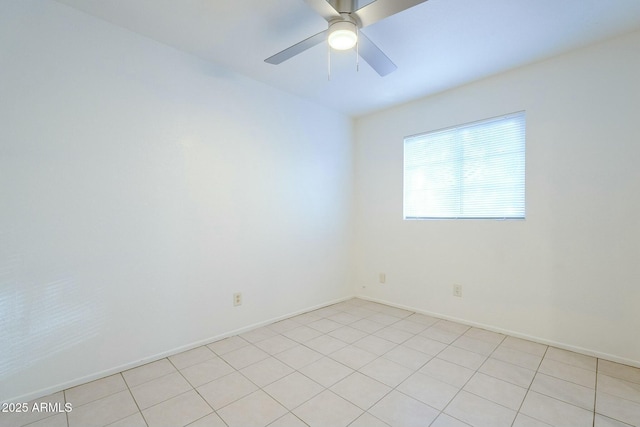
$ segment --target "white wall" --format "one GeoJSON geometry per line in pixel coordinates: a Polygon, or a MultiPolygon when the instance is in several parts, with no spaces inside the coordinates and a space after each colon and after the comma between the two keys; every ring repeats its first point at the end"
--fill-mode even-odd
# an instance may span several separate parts
{"type": "Polygon", "coordinates": [[[347,296],[351,293],[349,260],[352,192],[352,120],[48,0],[0,1],[0,400],[33,397],[239,329],[347,296]],[[232,307],[232,292],[243,291],[244,306],[232,307]]]}
{"type": "Polygon", "coordinates": [[[640,177],[640,142],[638,138],[640,118],[640,32],[613,40],[440,94],[358,119],[355,124],[356,154],[356,284],[359,295],[530,337],[640,366],[640,177]],[[526,204],[526,221],[402,221],[403,136],[410,135],[521,110],[527,110],[526,204]],[[463,299],[451,296],[454,282],[463,285],[463,299]],[[378,284],[379,272],[386,272],[387,285],[378,284]]]}

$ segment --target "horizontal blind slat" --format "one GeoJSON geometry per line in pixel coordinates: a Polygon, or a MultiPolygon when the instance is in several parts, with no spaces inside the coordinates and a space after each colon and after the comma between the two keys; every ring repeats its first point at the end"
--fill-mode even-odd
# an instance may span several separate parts
{"type": "Polygon", "coordinates": [[[521,112],[404,138],[404,218],[525,218],[525,112],[521,112]]]}

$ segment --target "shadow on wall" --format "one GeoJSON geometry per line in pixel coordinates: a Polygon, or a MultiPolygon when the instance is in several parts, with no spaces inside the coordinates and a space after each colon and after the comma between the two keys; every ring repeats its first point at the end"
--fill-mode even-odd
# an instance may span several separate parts
{"type": "Polygon", "coordinates": [[[104,322],[104,315],[99,311],[97,302],[102,298],[99,291],[83,289],[74,278],[64,278],[40,284],[31,283],[24,279],[23,269],[25,263],[19,254],[0,257],[0,345],[0,384],[8,382],[8,378],[27,371],[34,366],[56,354],[98,335],[99,328],[104,322]]]}

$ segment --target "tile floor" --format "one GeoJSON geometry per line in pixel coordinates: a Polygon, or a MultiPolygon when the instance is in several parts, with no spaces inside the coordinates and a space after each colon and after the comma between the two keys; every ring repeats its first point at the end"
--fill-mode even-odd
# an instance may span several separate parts
{"type": "Polygon", "coordinates": [[[0,426],[63,427],[115,426],[132,427],[142,426],[239,427],[264,426],[280,427],[319,426],[375,427],[379,426],[488,427],[588,426],[607,427],[640,426],[640,369],[627,366],[359,299],[353,299],[263,327],[105,378],[69,389],[38,400],[73,404],[73,410],[67,414],[0,414],[0,426]]]}

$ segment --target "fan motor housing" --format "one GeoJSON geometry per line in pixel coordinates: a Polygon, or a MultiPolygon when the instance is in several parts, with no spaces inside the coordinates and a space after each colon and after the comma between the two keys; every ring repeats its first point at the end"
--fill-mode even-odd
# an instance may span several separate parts
{"type": "Polygon", "coordinates": [[[343,13],[351,13],[357,10],[358,2],[357,0],[328,0],[329,4],[337,11],[342,14],[343,13]]]}

